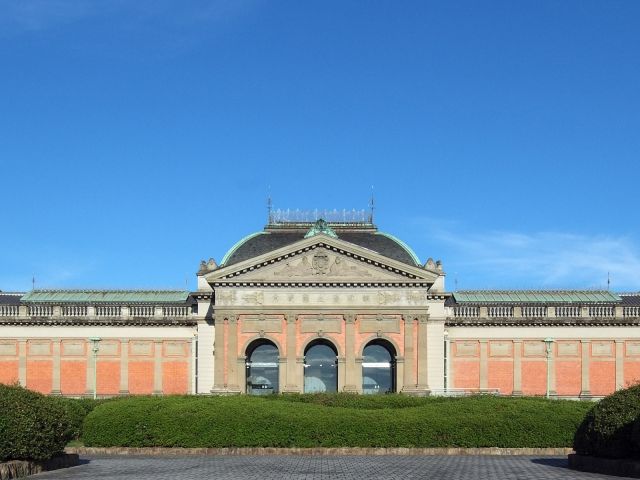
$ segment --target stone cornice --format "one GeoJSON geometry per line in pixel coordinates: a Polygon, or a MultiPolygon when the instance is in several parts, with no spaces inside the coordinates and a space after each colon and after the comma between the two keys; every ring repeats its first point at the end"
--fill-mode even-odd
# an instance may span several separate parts
{"type": "Polygon", "coordinates": [[[640,325],[640,317],[634,318],[580,318],[576,317],[570,318],[565,317],[559,318],[548,317],[546,318],[525,318],[507,317],[485,318],[456,318],[448,317],[445,322],[446,327],[481,327],[504,326],[514,327],[521,326],[590,326],[633,326],[640,325]]]}
{"type": "Polygon", "coordinates": [[[0,317],[0,326],[4,325],[25,326],[194,326],[198,323],[196,318],[174,317],[165,317],[161,318],[147,317],[133,317],[129,318],[109,317],[31,317],[25,318],[21,317],[0,317]]]}

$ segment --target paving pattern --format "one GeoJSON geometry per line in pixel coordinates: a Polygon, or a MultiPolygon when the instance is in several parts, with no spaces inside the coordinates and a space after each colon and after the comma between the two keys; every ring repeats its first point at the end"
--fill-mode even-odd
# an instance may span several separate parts
{"type": "Polygon", "coordinates": [[[300,480],[319,479],[398,479],[471,480],[516,479],[520,480],[575,479],[618,479],[622,478],[574,471],[567,469],[567,458],[507,456],[331,456],[208,456],[204,457],[97,457],[83,458],[80,466],[41,474],[31,477],[38,480],[53,479],[146,480],[191,479],[246,479],[275,480],[292,479],[300,480]]]}

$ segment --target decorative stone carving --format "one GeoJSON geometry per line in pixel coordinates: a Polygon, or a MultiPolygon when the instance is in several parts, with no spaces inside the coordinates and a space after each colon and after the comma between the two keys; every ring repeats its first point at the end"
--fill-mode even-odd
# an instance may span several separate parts
{"type": "Polygon", "coordinates": [[[302,316],[301,329],[301,333],[312,333],[321,331],[324,333],[342,333],[342,317],[337,315],[330,315],[326,316],[322,315],[314,316],[306,315],[302,316]]]}
{"type": "Polygon", "coordinates": [[[372,333],[376,332],[393,333],[400,333],[400,327],[399,316],[395,315],[394,316],[372,315],[363,315],[360,320],[359,330],[363,333],[372,333]]]}
{"type": "Polygon", "coordinates": [[[613,352],[613,343],[609,341],[592,341],[591,344],[592,356],[611,356],[613,352]]]}
{"type": "Polygon", "coordinates": [[[282,330],[282,324],[281,317],[274,315],[246,315],[242,317],[241,326],[241,331],[244,333],[257,333],[261,332],[266,333],[280,333],[282,330]]]}
{"type": "Polygon", "coordinates": [[[579,356],[579,342],[558,341],[557,344],[557,352],[558,356],[579,356]]]}

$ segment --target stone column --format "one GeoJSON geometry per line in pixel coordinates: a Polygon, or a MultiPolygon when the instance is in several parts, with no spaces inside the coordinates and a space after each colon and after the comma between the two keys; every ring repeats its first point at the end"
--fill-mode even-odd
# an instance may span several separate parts
{"type": "Polygon", "coordinates": [[[551,345],[551,351],[548,358],[549,378],[549,396],[557,396],[556,387],[556,379],[555,356],[555,350],[556,344],[554,341],[551,345]]]}
{"type": "Polygon", "coordinates": [[[19,366],[18,369],[18,379],[21,386],[26,387],[27,379],[27,344],[26,340],[19,340],[18,343],[19,366]]]}
{"type": "Polygon", "coordinates": [[[296,340],[296,325],[297,315],[293,313],[289,313],[285,314],[286,326],[286,384],[283,385],[283,391],[287,393],[297,393],[301,392],[301,385],[297,376],[297,371],[298,367],[296,349],[297,349],[296,340]]]}
{"type": "Polygon", "coordinates": [[[362,380],[361,375],[358,375],[355,358],[356,358],[355,345],[355,315],[351,314],[344,315],[345,325],[345,366],[346,370],[344,391],[353,393],[358,391],[358,384],[362,385],[362,380]],[[360,376],[360,381],[357,380],[360,376]]]}
{"type": "Polygon", "coordinates": [[[581,388],[580,397],[583,398],[587,398],[587,399],[591,397],[590,386],[590,340],[581,340],[582,365],[581,366],[581,388]]]}
{"type": "Polygon", "coordinates": [[[420,393],[429,393],[428,372],[428,334],[428,315],[418,315],[418,350],[417,354],[418,362],[418,383],[417,388],[420,393]]]}
{"type": "Polygon", "coordinates": [[[338,356],[337,360],[338,364],[338,386],[337,391],[340,392],[345,389],[345,368],[346,360],[344,356],[338,356]]]}
{"type": "Polygon", "coordinates": [[[485,339],[480,339],[480,355],[479,362],[480,360],[479,371],[479,386],[481,390],[488,388],[488,341],[485,339]]]}
{"type": "Polygon", "coordinates": [[[163,393],[162,374],[162,353],[163,345],[162,340],[154,340],[154,382],[153,395],[160,395],[163,393]]]}
{"type": "MultiPolygon", "coordinates": [[[[229,392],[239,393],[240,389],[238,384],[239,382],[238,377],[239,373],[237,368],[238,364],[237,360],[238,356],[237,338],[238,322],[239,316],[235,314],[229,315],[228,324],[228,329],[227,352],[228,356],[227,367],[227,388],[229,392]]],[[[244,372],[242,372],[242,373],[244,377],[244,372]]]]}
{"type": "Polygon", "coordinates": [[[61,381],[60,377],[61,363],[61,343],[60,339],[56,339],[52,341],[53,356],[52,375],[52,388],[51,395],[61,395],[61,381]]]}
{"type": "Polygon", "coordinates": [[[624,340],[615,340],[616,351],[615,364],[615,380],[616,378],[615,389],[618,390],[624,388],[624,340]]]}
{"type": "Polygon", "coordinates": [[[122,339],[120,342],[121,353],[120,362],[120,380],[119,395],[129,395],[128,382],[129,352],[129,339],[122,339]]]}
{"type": "Polygon", "coordinates": [[[225,361],[224,356],[224,340],[225,342],[224,328],[225,316],[221,313],[217,313],[215,316],[215,329],[214,352],[214,385],[211,393],[222,393],[226,391],[224,381],[224,365],[225,361]]]}
{"type": "Polygon", "coordinates": [[[296,358],[296,376],[298,383],[301,392],[304,393],[304,356],[299,356],[297,357],[296,358]]]}
{"type": "MultiPolygon", "coordinates": [[[[400,356],[396,356],[396,376],[395,380],[396,384],[395,392],[399,392],[403,391],[404,387],[404,372],[405,362],[404,357],[400,356]]],[[[358,392],[361,393],[361,387],[358,392]]],[[[359,370],[362,371],[362,369],[359,370]]]]}
{"type": "MultiPolygon", "coordinates": [[[[278,370],[279,376],[278,380],[279,384],[277,393],[282,393],[287,380],[287,357],[279,356],[278,359],[278,370]]],[[[244,390],[246,392],[246,384],[244,390]]]]}
{"type": "Polygon", "coordinates": [[[522,369],[521,365],[522,355],[522,340],[513,340],[513,389],[512,396],[522,396],[522,369]]]}
{"type": "MultiPolygon", "coordinates": [[[[246,369],[247,357],[244,355],[238,355],[236,359],[237,373],[238,393],[247,393],[247,384],[246,369]]],[[[279,360],[279,382],[283,381],[282,380],[282,362],[283,361],[279,360]]]]}
{"type": "MultiPolygon", "coordinates": [[[[96,387],[97,387],[94,383],[94,371],[97,366],[97,357],[94,361],[94,354],[92,350],[92,342],[86,339],[86,346],[87,344],[86,353],[86,387],[85,396],[93,396],[94,390],[98,391],[96,387]]],[[[97,373],[95,377],[97,383],[97,373]]]]}
{"type": "Polygon", "coordinates": [[[199,319],[197,329],[197,338],[196,342],[197,348],[195,353],[197,382],[197,390],[199,394],[206,394],[212,391],[214,384],[214,372],[216,363],[214,357],[214,345],[216,329],[212,319],[199,319]]]}
{"type": "Polygon", "coordinates": [[[404,366],[404,374],[403,389],[406,391],[415,390],[416,384],[414,369],[414,360],[415,358],[413,332],[415,314],[409,314],[403,315],[404,325],[404,357],[405,361],[404,366]]]}

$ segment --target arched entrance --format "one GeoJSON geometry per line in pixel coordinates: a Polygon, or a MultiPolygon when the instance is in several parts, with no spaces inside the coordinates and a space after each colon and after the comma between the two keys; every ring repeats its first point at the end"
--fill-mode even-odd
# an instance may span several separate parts
{"type": "Polygon", "coordinates": [[[395,348],[388,342],[383,340],[374,340],[366,345],[363,351],[362,376],[363,381],[362,388],[364,394],[378,394],[395,392],[396,388],[396,384],[395,380],[396,376],[395,348]]]}
{"type": "Polygon", "coordinates": [[[279,393],[279,354],[278,349],[275,344],[267,340],[257,340],[249,345],[246,352],[246,390],[249,395],[263,395],[275,393],[279,393]]]}
{"type": "Polygon", "coordinates": [[[338,371],[337,352],[333,344],[325,340],[317,340],[308,345],[305,351],[304,362],[304,393],[338,392],[338,371]]]}

